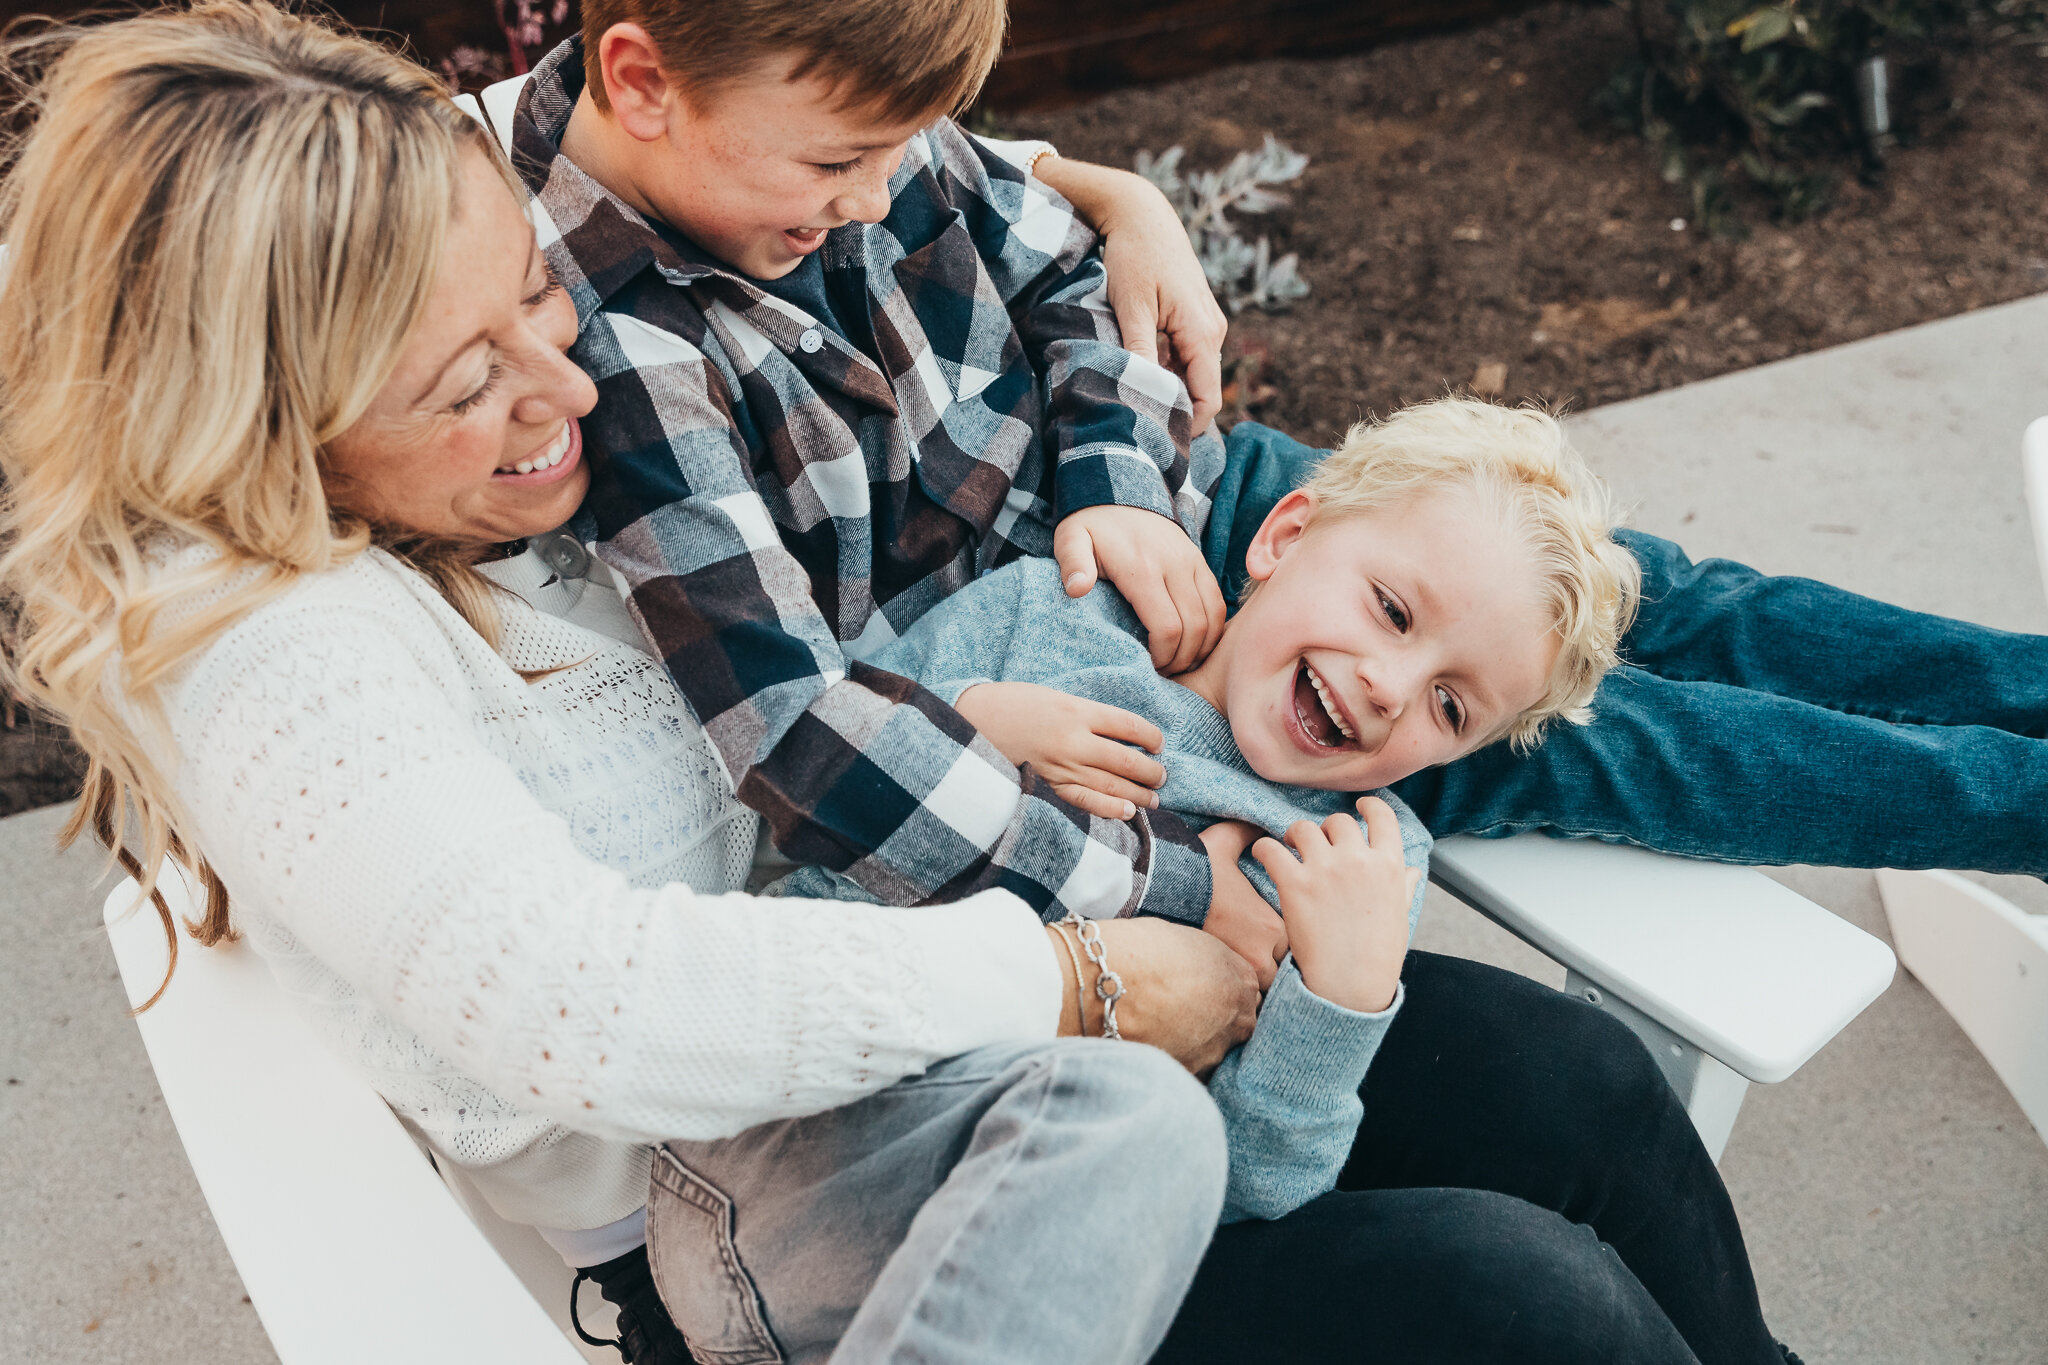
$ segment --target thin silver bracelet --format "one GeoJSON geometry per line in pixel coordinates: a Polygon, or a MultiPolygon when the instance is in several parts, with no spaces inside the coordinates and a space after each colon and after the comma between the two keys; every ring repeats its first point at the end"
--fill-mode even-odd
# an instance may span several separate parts
{"type": "Polygon", "coordinates": [[[1065,948],[1073,966],[1076,992],[1077,1036],[1086,1037],[1085,1021],[1084,986],[1080,957],[1073,940],[1067,932],[1065,921],[1051,925],[1065,948]]]}
{"type": "Polygon", "coordinates": [[[1096,922],[1071,911],[1059,924],[1073,927],[1085,954],[1098,969],[1098,977],[1094,987],[1097,997],[1103,1004],[1102,1038],[1121,1039],[1115,1011],[1116,1004],[1128,994],[1121,976],[1109,968],[1105,949],[1096,922]]]}

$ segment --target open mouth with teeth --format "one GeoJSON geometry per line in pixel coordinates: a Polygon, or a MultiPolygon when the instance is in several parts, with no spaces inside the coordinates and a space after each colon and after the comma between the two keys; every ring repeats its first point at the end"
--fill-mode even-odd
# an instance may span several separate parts
{"type": "Polygon", "coordinates": [[[1339,749],[1355,742],[1357,736],[1344,719],[1326,684],[1304,659],[1298,664],[1293,691],[1295,717],[1303,732],[1318,746],[1329,749],[1339,749]]]}
{"type": "Polygon", "coordinates": [[[561,433],[543,449],[512,464],[498,467],[494,472],[494,477],[523,479],[533,482],[545,482],[567,474],[574,465],[580,450],[580,435],[577,422],[565,418],[561,433]]]}
{"type": "Polygon", "coordinates": [[[783,229],[783,235],[788,246],[798,255],[806,255],[821,245],[828,229],[820,228],[783,229]]]}

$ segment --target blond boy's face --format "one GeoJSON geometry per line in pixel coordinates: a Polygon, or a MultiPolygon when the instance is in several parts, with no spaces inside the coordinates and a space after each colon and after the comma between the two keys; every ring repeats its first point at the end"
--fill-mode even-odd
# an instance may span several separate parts
{"type": "Polygon", "coordinates": [[[658,216],[728,265],[749,276],[770,280],[787,274],[822,245],[827,231],[851,222],[878,223],[889,210],[888,184],[921,122],[883,123],[869,112],[836,108],[835,85],[819,75],[790,80],[795,57],[774,59],[691,100],[679,92],[669,103],[665,136],[638,187],[658,216]]]}
{"type": "Polygon", "coordinates": [[[1193,685],[1226,715],[1241,753],[1261,778],[1327,790],[1366,791],[1462,756],[1499,736],[1506,725],[1541,700],[1559,646],[1539,596],[1537,570],[1531,550],[1475,492],[1454,487],[1427,492],[1396,506],[1365,513],[1316,518],[1306,494],[1294,493],[1274,508],[1247,554],[1247,572],[1262,584],[1233,620],[1201,674],[1216,673],[1193,685]]]}

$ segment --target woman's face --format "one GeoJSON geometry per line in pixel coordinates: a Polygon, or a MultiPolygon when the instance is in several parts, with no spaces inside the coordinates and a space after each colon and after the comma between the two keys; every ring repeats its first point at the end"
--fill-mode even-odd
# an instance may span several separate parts
{"type": "Polygon", "coordinates": [[[481,151],[466,150],[434,290],[406,342],[399,363],[366,412],[327,448],[329,500],[382,525],[473,544],[506,541],[550,530],[573,514],[589,484],[577,419],[595,405],[595,386],[564,354],[578,331],[574,305],[552,278],[514,194],[481,151]]]}

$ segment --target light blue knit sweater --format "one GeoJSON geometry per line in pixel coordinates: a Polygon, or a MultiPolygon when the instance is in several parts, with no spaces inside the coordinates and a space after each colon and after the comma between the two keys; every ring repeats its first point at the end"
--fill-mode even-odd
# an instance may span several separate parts
{"type": "MultiPolygon", "coordinates": [[[[1255,775],[1238,752],[1227,721],[1198,695],[1154,672],[1135,613],[1106,582],[1078,602],[1067,597],[1053,560],[1026,557],[984,577],[930,609],[905,635],[868,658],[875,666],[912,678],[950,704],[976,682],[1032,682],[1129,710],[1155,723],[1164,735],[1162,806],[1201,826],[1226,818],[1245,820],[1279,836],[1294,822],[1354,810],[1351,795],[1272,783],[1255,775]]],[[[1363,1115],[1358,1091],[1403,993],[1381,1014],[1357,1014],[1311,993],[1290,958],[1269,990],[1252,1038],[1226,1058],[1209,1083],[1230,1135],[1230,1177],[1222,1221],[1279,1217],[1333,1188],[1363,1115]]],[[[867,899],[855,882],[807,867],[778,884],[778,893],[867,899]]],[[[1381,791],[1401,821],[1405,862],[1425,867],[1431,837],[1410,810],[1389,792],[1381,791]]],[[[1270,900],[1274,890],[1262,867],[1247,858],[1243,868],[1270,900]]],[[[1410,908],[1411,931],[1421,903],[1420,888],[1410,908]]]]}

